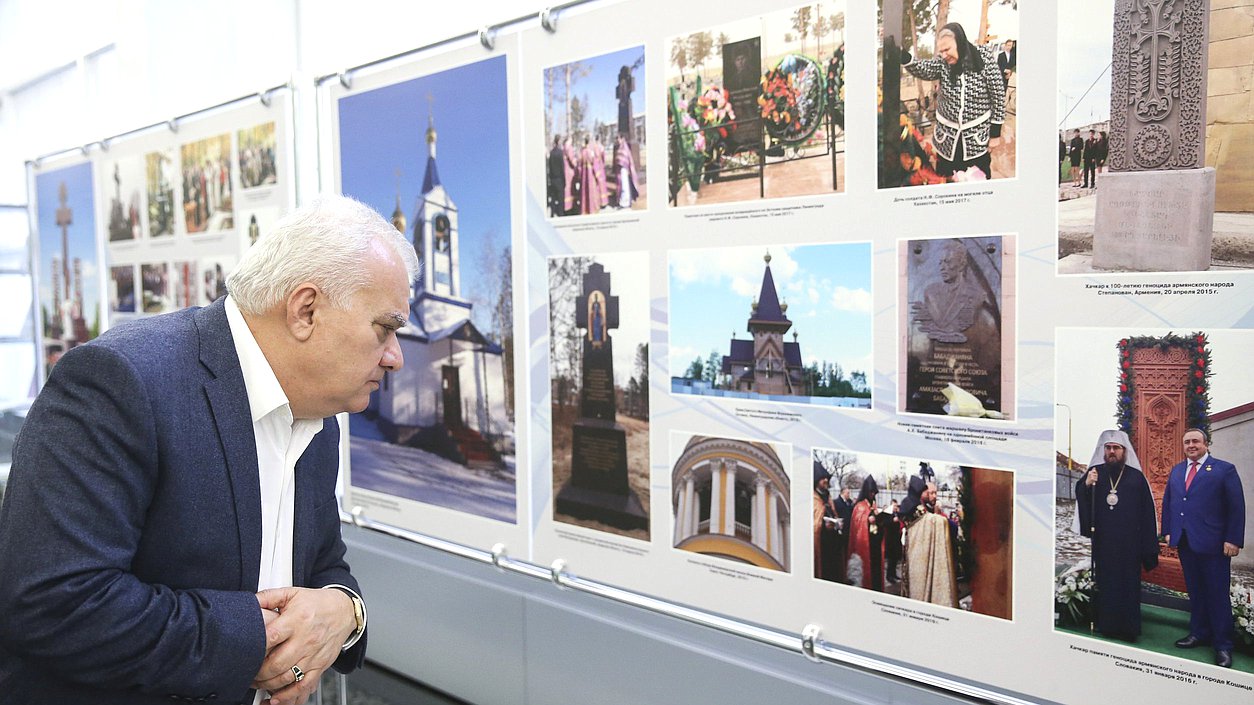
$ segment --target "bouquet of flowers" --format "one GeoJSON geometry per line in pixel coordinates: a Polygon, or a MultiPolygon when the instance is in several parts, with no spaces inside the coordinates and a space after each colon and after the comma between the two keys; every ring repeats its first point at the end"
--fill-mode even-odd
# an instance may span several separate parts
{"type": "Polygon", "coordinates": [[[707,142],[704,131],[693,115],[688,101],[681,97],[676,87],[671,87],[668,92],[669,109],[668,113],[672,134],[672,155],[671,192],[677,194],[685,178],[693,192],[698,190],[706,159],[707,142]]]}
{"type": "Polygon", "coordinates": [[[1089,622],[1091,615],[1094,584],[1090,561],[1084,560],[1062,572],[1056,578],[1054,592],[1055,596],[1056,614],[1065,621],[1078,626],[1085,625],[1089,622]]]}
{"type": "Polygon", "coordinates": [[[707,158],[713,159],[718,157],[722,144],[735,128],[736,114],[731,104],[729,92],[724,88],[713,85],[699,94],[692,112],[696,124],[703,128],[702,132],[704,147],[700,150],[706,153],[707,158]]]}
{"type": "Polygon", "coordinates": [[[935,172],[936,157],[933,144],[927,141],[908,116],[902,113],[900,117],[901,133],[901,146],[900,157],[902,168],[907,172],[907,183],[911,186],[948,183],[949,179],[935,172]]]}
{"type": "Polygon", "coordinates": [[[1235,625],[1235,639],[1247,647],[1254,646],[1254,604],[1254,591],[1233,581],[1230,588],[1230,599],[1233,606],[1233,613],[1235,625]]]}

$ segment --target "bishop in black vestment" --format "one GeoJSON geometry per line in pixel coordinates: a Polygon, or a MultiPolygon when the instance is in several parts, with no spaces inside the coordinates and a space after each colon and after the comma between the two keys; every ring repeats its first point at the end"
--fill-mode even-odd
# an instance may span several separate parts
{"type": "Polygon", "coordinates": [[[1141,633],[1141,570],[1156,568],[1158,561],[1157,525],[1153,496],[1127,435],[1124,431],[1109,430],[1102,433],[1087,473],[1077,482],[1076,495],[1081,534],[1091,539],[1096,594],[1094,606],[1097,630],[1105,636],[1134,641],[1141,633]]]}

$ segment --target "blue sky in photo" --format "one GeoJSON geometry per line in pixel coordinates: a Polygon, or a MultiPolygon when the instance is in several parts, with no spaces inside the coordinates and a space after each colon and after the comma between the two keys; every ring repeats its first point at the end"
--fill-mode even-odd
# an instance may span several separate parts
{"type": "MultiPolygon", "coordinates": [[[[589,107],[587,126],[591,127],[597,123],[617,124],[618,114],[618,101],[616,93],[619,72],[622,66],[631,66],[644,55],[643,45],[622,50],[578,60],[590,72],[572,81],[571,93],[582,101],[586,100],[589,107]]],[[[544,70],[555,74],[553,113],[553,130],[560,134],[566,134],[565,119],[565,89],[563,69],[566,63],[544,70]]],[[[632,95],[632,109],[634,114],[646,114],[645,67],[644,63],[633,72],[636,88],[632,95]]]]}
{"type": "MultiPolygon", "coordinates": [[[[85,319],[89,328],[95,323],[99,310],[100,264],[97,259],[92,163],[86,162],[78,165],[36,174],[36,190],[40,261],[39,266],[40,305],[50,309],[52,302],[52,276],[51,259],[62,255],[61,227],[57,225],[57,211],[60,207],[59,188],[63,182],[67,189],[67,206],[71,211],[72,222],[67,231],[72,283],[74,257],[81,258],[81,268],[85,319]]],[[[64,281],[60,285],[64,296],[64,281]]]]}
{"type": "Polygon", "coordinates": [[[499,260],[500,253],[511,241],[508,100],[505,57],[500,56],[346,97],[339,101],[339,131],[342,192],[366,203],[389,219],[396,205],[399,182],[400,203],[411,228],[428,160],[426,138],[429,114],[435,119],[437,166],[440,180],[458,210],[460,271],[463,297],[475,302],[474,322],[481,330],[490,331],[489,304],[502,277],[484,262],[499,260]]]}
{"type": "MultiPolygon", "coordinates": [[[[798,332],[802,356],[807,365],[814,361],[839,362],[846,376],[853,370],[872,372],[872,320],[871,247],[869,243],[844,243],[793,247],[769,246],[772,273],[780,300],[788,304],[787,316],[794,324],[784,337],[790,343],[794,331],[798,332]]],[[[670,349],[670,376],[681,376],[695,357],[707,358],[712,349],[727,355],[733,331],[738,339],[750,339],[747,329],[751,302],[759,296],[768,247],[755,246],[733,248],[673,250],[669,253],[670,349]]]]}

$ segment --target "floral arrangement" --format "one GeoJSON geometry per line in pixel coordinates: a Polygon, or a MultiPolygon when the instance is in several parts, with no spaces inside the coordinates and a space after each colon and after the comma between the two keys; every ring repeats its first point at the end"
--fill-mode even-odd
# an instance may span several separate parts
{"type": "Polygon", "coordinates": [[[834,52],[828,63],[826,75],[826,102],[834,123],[844,129],[845,88],[844,83],[845,57],[845,51],[843,44],[834,52]]]}
{"type": "Polygon", "coordinates": [[[1187,337],[1171,333],[1162,337],[1138,336],[1121,339],[1118,344],[1119,355],[1117,411],[1118,427],[1131,435],[1134,418],[1135,388],[1131,368],[1133,354],[1136,349],[1181,347],[1189,352],[1192,372],[1186,398],[1186,427],[1201,429],[1209,435],[1209,391],[1211,371],[1211,356],[1206,335],[1199,331],[1187,337]]]}
{"type": "Polygon", "coordinates": [[[790,54],[783,57],[776,67],[765,72],[760,82],[761,90],[758,99],[760,114],[767,132],[778,140],[787,143],[796,143],[807,139],[821,122],[825,98],[824,74],[817,63],[811,58],[797,54],[790,54]]]}
{"type": "Polygon", "coordinates": [[[1083,560],[1056,576],[1054,592],[1056,612],[1061,621],[1078,626],[1087,626],[1091,620],[1093,599],[1095,588],[1090,561],[1083,560]]]}
{"type": "Polygon", "coordinates": [[[1254,597],[1254,591],[1233,581],[1230,588],[1230,599],[1233,606],[1233,613],[1235,625],[1235,638],[1247,647],[1254,646],[1254,597]]]}
{"type": "Polygon", "coordinates": [[[932,143],[925,139],[908,115],[902,113],[900,117],[901,133],[901,142],[899,156],[902,168],[907,174],[905,183],[912,186],[947,183],[949,179],[937,173],[935,169],[937,157],[932,143]]]}
{"type": "Polygon", "coordinates": [[[678,193],[685,179],[694,192],[698,190],[705,162],[706,140],[704,133],[689,109],[689,102],[680,95],[676,87],[671,87],[668,92],[668,119],[672,133],[672,146],[671,193],[678,193]]]}
{"type": "Polygon", "coordinates": [[[698,150],[704,152],[708,158],[716,158],[724,142],[735,128],[736,114],[731,104],[729,91],[719,86],[712,85],[699,95],[692,110],[693,116],[692,124],[704,129],[700,133],[702,145],[698,150]]]}

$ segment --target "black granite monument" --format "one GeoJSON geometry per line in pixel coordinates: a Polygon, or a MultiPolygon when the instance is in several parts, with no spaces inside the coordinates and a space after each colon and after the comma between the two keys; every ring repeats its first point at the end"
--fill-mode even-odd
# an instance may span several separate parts
{"type": "Polygon", "coordinates": [[[648,516],[639,499],[629,486],[626,431],[616,420],[616,394],[614,383],[612,340],[608,331],[619,327],[618,297],[610,295],[611,278],[602,265],[594,262],[584,276],[582,293],[575,307],[576,325],[583,330],[582,385],[580,396],[580,417],[572,427],[571,478],[556,496],[555,507],[557,513],[598,521],[623,529],[648,529],[648,516]]]}

